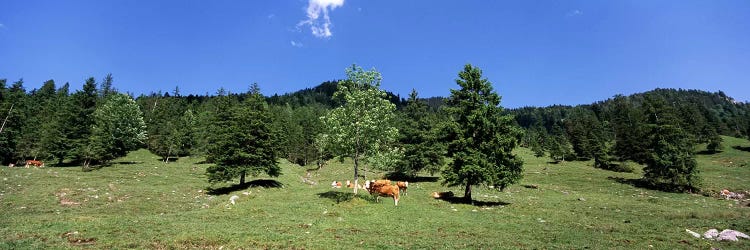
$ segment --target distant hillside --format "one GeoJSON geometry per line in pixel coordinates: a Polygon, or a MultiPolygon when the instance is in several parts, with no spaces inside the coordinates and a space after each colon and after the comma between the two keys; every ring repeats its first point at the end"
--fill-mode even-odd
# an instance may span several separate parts
{"type": "MultiPolygon", "coordinates": [[[[338,85],[338,81],[326,81],[315,87],[303,89],[295,92],[288,93],[281,95],[274,95],[267,98],[268,104],[281,105],[289,104],[293,107],[305,106],[313,104],[319,104],[330,108],[338,105],[337,101],[333,99],[333,95],[337,89],[338,85]]],[[[389,100],[399,108],[405,104],[405,99],[401,98],[400,95],[386,91],[389,100]]]]}
{"type": "Polygon", "coordinates": [[[646,95],[653,95],[662,98],[671,105],[677,116],[681,119],[684,127],[693,128],[693,132],[698,132],[698,126],[708,124],[715,128],[720,134],[738,137],[747,137],[750,132],[750,103],[738,102],[721,91],[713,93],[699,90],[669,89],[657,89],[650,91],[634,94],[627,96],[617,95],[612,98],[586,105],[569,106],[563,105],[557,105],[545,107],[526,107],[507,110],[514,115],[519,125],[525,128],[538,127],[544,128],[548,131],[552,131],[553,127],[560,126],[576,110],[592,111],[601,123],[613,123],[614,112],[618,109],[617,105],[629,105],[636,110],[641,109],[646,95]]]}

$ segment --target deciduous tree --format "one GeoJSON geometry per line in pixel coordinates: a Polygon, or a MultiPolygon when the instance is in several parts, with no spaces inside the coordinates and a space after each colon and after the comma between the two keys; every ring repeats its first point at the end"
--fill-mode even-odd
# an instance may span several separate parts
{"type": "Polygon", "coordinates": [[[346,70],[348,79],[340,82],[334,97],[342,100],[343,105],[332,110],[322,118],[326,131],[322,138],[328,141],[322,144],[327,145],[335,155],[343,157],[351,157],[354,162],[354,179],[355,185],[354,192],[357,193],[360,164],[364,161],[374,165],[386,165],[394,162],[399,157],[393,146],[397,139],[399,133],[394,124],[395,118],[395,105],[386,99],[386,93],[380,89],[381,75],[377,70],[364,71],[361,67],[354,65],[346,70]]]}

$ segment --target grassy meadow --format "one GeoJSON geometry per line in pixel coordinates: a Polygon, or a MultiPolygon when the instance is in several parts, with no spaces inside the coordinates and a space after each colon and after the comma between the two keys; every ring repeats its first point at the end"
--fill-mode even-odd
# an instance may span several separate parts
{"type": "MultiPolygon", "coordinates": [[[[521,182],[501,192],[478,186],[474,192],[477,206],[430,198],[430,192],[451,190],[459,196],[463,194],[461,187],[442,187],[436,176],[423,175],[411,182],[408,192],[396,208],[391,198],[381,198],[379,204],[365,192],[353,196],[351,189],[331,189],[330,182],[352,179],[352,164],[334,162],[311,174],[314,185],[301,182],[307,169],[282,161],[283,175],[277,178],[261,177],[243,188],[231,184],[208,186],[204,174],[208,164],[201,163],[203,159],[187,157],[165,164],[146,150],[135,151],[107,167],[84,173],[79,167],[50,167],[38,169],[0,167],[0,249],[136,248],[157,249],[211,249],[304,248],[309,249],[380,248],[491,249],[650,249],[711,249],[750,249],[750,240],[735,242],[717,242],[692,238],[684,229],[702,233],[711,228],[737,230],[750,234],[750,208],[747,203],[720,199],[717,191],[726,188],[732,191],[750,191],[750,141],[724,136],[725,151],[717,154],[699,154],[697,158],[703,180],[704,194],[669,193],[636,187],[629,183],[642,175],[638,166],[635,173],[621,173],[592,168],[592,162],[547,163],[548,158],[535,158],[528,149],[518,149],[517,153],[524,158],[525,175],[521,182]],[[229,200],[233,194],[240,197],[233,206],[229,200]]],[[[377,178],[384,173],[366,172],[367,178],[377,178]]]]}

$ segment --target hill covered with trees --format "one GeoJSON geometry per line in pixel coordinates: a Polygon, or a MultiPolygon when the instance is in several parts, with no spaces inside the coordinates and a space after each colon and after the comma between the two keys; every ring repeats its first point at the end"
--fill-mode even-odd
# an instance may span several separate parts
{"type": "MultiPolygon", "coordinates": [[[[213,95],[181,95],[177,88],[171,93],[154,92],[130,98],[137,104],[138,112],[118,111],[133,116],[129,118],[106,116],[109,102],[128,103],[117,93],[110,74],[98,82],[93,78],[87,79],[81,90],[71,93],[68,82],[58,88],[53,80],[46,81],[41,88],[26,91],[23,79],[8,85],[5,79],[0,80],[0,109],[4,117],[0,140],[0,162],[5,165],[31,159],[41,159],[64,164],[80,165],[105,163],[114,157],[96,158],[91,156],[104,155],[116,156],[134,148],[143,147],[160,156],[167,162],[172,158],[189,155],[208,155],[215,144],[212,138],[216,124],[224,121],[219,111],[231,109],[253,98],[253,93],[231,93],[221,88],[213,95]],[[100,124],[137,124],[140,118],[145,124],[144,133],[133,131],[140,139],[125,138],[117,145],[104,145],[101,136],[92,133],[109,133],[100,124]]],[[[698,90],[656,89],[651,91],[625,96],[621,95],[591,104],[572,106],[527,107],[503,110],[503,114],[512,115],[514,123],[524,129],[519,144],[532,149],[538,157],[549,156],[552,162],[593,159],[597,167],[623,171],[629,171],[628,162],[653,165],[664,155],[680,155],[666,150],[689,151],[688,155],[670,162],[679,161],[687,169],[691,168],[692,147],[698,143],[706,143],[705,154],[722,150],[721,135],[744,137],[750,136],[750,103],[736,101],[723,92],[712,93],[698,90]]],[[[321,117],[346,101],[333,95],[339,88],[339,81],[326,81],[317,86],[290,93],[262,98],[270,116],[268,132],[272,141],[265,145],[273,148],[277,155],[300,165],[306,165],[330,158],[330,152],[321,149],[318,136],[325,130],[321,117]]],[[[438,171],[439,166],[424,166],[420,163],[442,164],[441,156],[447,154],[445,121],[452,115],[446,109],[449,99],[444,97],[419,98],[416,89],[408,100],[387,91],[383,97],[396,106],[395,126],[404,133],[394,145],[412,152],[391,170],[415,175],[420,170],[438,171]]],[[[675,176],[670,182],[684,186],[692,186],[691,174],[675,176]]]]}

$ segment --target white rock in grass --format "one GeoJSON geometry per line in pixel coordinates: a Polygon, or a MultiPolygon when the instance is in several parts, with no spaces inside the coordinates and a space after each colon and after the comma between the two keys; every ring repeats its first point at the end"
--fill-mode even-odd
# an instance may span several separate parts
{"type": "Polygon", "coordinates": [[[234,205],[239,198],[240,197],[236,195],[232,195],[234,196],[231,196],[229,200],[230,200],[231,204],[233,204],[234,205]]]}
{"type": "Polygon", "coordinates": [[[716,229],[710,229],[703,234],[704,238],[709,239],[713,239],[719,236],[719,231],[716,229]]]}
{"type": "Polygon", "coordinates": [[[725,229],[719,234],[718,239],[718,240],[723,241],[738,241],[738,237],[747,239],[750,238],[749,236],[741,232],[729,229],[725,229]]]}
{"type": "Polygon", "coordinates": [[[696,238],[701,238],[701,235],[695,232],[688,229],[686,229],[686,233],[687,232],[691,235],[696,238]]]}

